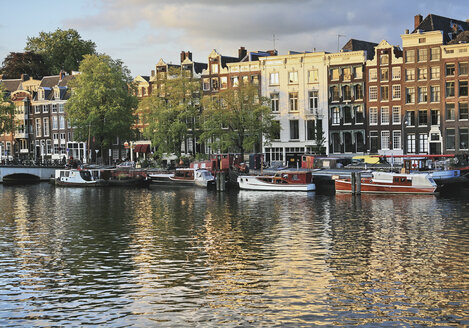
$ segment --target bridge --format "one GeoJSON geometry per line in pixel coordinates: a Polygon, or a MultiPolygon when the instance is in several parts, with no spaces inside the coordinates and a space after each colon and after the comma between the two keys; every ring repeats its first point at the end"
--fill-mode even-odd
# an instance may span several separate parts
{"type": "Polygon", "coordinates": [[[7,165],[3,166],[0,166],[0,183],[4,183],[4,179],[7,180],[20,180],[24,182],[45,181],[49,181],[50,178],[55,176],[55,170],[64,167],[42,166],[24,166],[7,165]]]}

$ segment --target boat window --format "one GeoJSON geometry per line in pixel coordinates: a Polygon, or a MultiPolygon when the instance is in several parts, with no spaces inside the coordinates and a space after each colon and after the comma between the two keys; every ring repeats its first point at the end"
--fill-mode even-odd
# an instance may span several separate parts
{"type": "Polygon", "coordinates": [[[69,177],[70,173],[71,172],[67,171],[65,173],[65,177],[69,177]]]}
{"type": "Polygon", "coordinates": [[[298,176],[296,173],[294,176],[293,174],[292,180],[299,180],[298,176]]]}
{"type": "Polygon", "coordinates": [[[394,182],[397,182],[395,183],[399,182],[399,178],[398,177],[394,177],[393,181],[394,179],[394,182]]]}
{"type": "Polygon", "coordinates": [[[402,182],[405,182],[407,180],[405,179],[407,178],[404,177],[400,178],[401,183],[402,182]]]}
{"type": "Polygon", "coordinates": [[[89,171],[80,171],[80,175],[83,180],[88,181],[92,181],[92,179],[91,175],[89,171]]]}

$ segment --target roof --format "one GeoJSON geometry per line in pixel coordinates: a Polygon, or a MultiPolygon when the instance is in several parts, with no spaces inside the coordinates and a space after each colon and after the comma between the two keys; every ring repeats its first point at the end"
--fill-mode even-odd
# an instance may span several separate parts
{"type": "Polygon", "coordinates": [[[4,80],[0,80],[0,84],[9,92],[13,92],[19,89],[20,86],[23,81],[20,79],[6,79],[4,80]]]}
{"type": "Polygon", "coordinates": [[[468,43],[469,43],[469,31],[466,31],[459,33],[454,39],[447,43],[450,44],[468,43]]]}
{"type": "Polygon", "coordinates": [[[197,74],[201,74],[204,69],[207,69],[208,65],[209,64],[204,63],[194,62],[194,70],[197,74]]]}
{"type": "Polygon", "coordinates": [[[64,87],[69,85],[67,84],[77,76],[75,75],[68,75],[64,76],[62,80],[61,79],[57,85],[60,87],[64,87]]]}
{"type": "Polygon", "coordinates": [[[371,42],[354,39],[350,39],[342,48],[343,51],[358,51],[362,50],[366,51],[368,60],[372,59],[374,55],[374,48],[379,44],[377,43],[371,42]]]}
{"type": "Polygon", "coordinates": [[[445,44],[449,42],[455,38],[459,33],[469,30],[469,24],[467,21],[463,21],[451,18],[440,16],[433,14],[429,14],[414,30],[412,33],[416,33],[418,29],[424,32],[437,31],[442,31],[445,44]]]}
{"type": "Polygon", "coordinates": [[[47,76],[43,77],[39,86],[40,87],[47,87],[51,88],[59,83],[60,79],[60,75],[57,75],[53,76],[47,76]]]}

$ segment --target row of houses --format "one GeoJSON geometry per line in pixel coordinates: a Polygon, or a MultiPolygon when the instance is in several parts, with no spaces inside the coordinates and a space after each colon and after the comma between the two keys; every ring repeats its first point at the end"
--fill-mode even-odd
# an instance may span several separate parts
{"type": "Polygon", "coordinates": [[[18,79],[3,79],[0,75],[0,82],[15,106],[15,119],[17,127],[13,133],[0,135],[0,152],[2,160],[10,160],[14,158],[21,160],[28,159],[45,161],[50,160],[64,161],[67,157],[73,157],[86,162],[86,143],[75,141],[72,128],[66,118],[65,111],[65,104],[71,93],[68,84],[76,75],[68,75],[62,72],[58,75],[44,77],[40,80],[36,80],[24,74],[18,79]]]}
{"type": "MultiPolygon", "coordinates": [[[[467,154],[469,150],[468,76],[469,53],[469,22],[430,14],[425,19],[420,15],[414,16],[414,29],[401,35],[402,47],[389,44],[386,40],[376,43],[350,39],[339,53],[316,52],[291,52],[280,56],[275,50],[250,52],[241,46],[236,57],[223,56],[214,49],[209,55],[207,63],[193,62],[191,52],[181,52],[180,65],[168,64],[161,59],[149,76],[138,76],[135,80],[138,85],[138,97],[147,97],[160,87],[171,67],[189,71],[195,77],[200,78],[204,95],[214,95],[228,88],[236,88],[241,81],[257,84],[261,95],[270,99],[273,115],[280,121],[281,131],[275,140],[263,144],[262,149],[267,161],[280,161],[284,163],[295,161],[303,154],[313,154],[321,151],[333,155],[348,156],[367,153],[389,155],[416,154],[467,154]]],[[[182,148],[183,152],[191,153],[198,150],[191,148],[194,143],[189,141],[182,148]]]]}

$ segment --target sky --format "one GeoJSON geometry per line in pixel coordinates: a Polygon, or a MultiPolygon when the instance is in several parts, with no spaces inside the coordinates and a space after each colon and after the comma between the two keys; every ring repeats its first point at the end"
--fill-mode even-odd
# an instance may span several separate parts
{"type": "Polygon", "coordinates": [[[76,29],[83,39],[95,41],[98,53],[105,53],[115,59],[121,59],[131,72],[132,76],[149,75],[161,58],[168,63],[179,63],[181,51],[192,51],[194,61],[205,62],[213,49],[226,56],[237,56],[238,50],[242,45],[249,51],[267,50],[276,48],[281,55],[290,51],[322,51],[335,52],[351,38],[378,43],[383,39],[394,45],[401,45],[400,35],[407,29],[413,30],[414,16],[420,14],[425,18],[429,13],[461,20],[469,19],[469,5],[467,0],[373,0],[369,1],[359,0],[75,0],[71,1],[57,0],[36,1],[24,0],[19,4],[2,0],[1,6],[3,14],[0,23],[0,62],[11,52],[22,52],[29,37],[37,37],[41,31],[52,32],[59,29],[76,29]]]}

